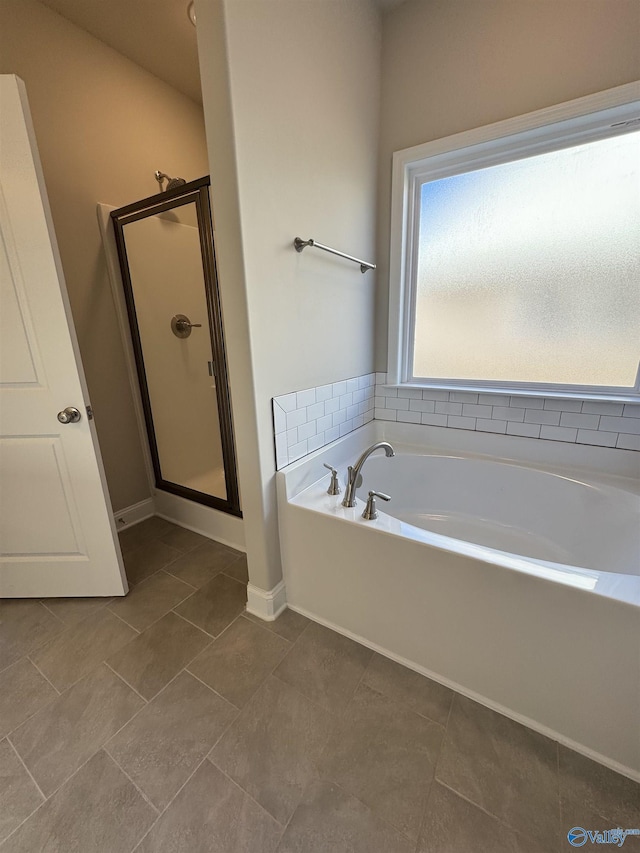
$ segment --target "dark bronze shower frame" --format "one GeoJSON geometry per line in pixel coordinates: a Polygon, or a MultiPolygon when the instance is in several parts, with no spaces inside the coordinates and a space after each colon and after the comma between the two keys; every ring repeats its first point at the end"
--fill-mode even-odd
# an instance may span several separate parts
{"type": "Polygon", "coordinates": [[[209,196],[210,177],[206,176],[171,190],[165,191],[111,212],[117,246],[134,353],[156,485],[160,489],[242,518],[237,480],[235,447],[224,338],[209,196]],[[124,226],[129,223],[177,208],[195,202],[197,217],[212,351],[216,377],[216,391],[227,496],[226,500],[163,479],[161,469],[148,386],[124,235],[124,226]]]}

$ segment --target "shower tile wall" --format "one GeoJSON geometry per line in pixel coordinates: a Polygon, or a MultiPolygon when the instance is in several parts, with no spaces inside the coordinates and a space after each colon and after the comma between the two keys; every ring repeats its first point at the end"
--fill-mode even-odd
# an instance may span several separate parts
{"type": "Polygon", "coordinates": [[[276,468],[279,469],[326,445],[372,420],[374,416],[374,390],[376,375],[372,373],[342,381],[296,392],[273,398],[273,419],[275,440],[276,468]]]}
{"type": "Polygon", "coordinates": [[[497,433],[549,440],[640,451],[640,404],[630,404],[570,399],[518,396],[505,394],[402,388],[385,385],[386,373],[372,373],[338,382],[287,394],[272,399],[276,462],[278,470],[374,419],[497,433]]]}

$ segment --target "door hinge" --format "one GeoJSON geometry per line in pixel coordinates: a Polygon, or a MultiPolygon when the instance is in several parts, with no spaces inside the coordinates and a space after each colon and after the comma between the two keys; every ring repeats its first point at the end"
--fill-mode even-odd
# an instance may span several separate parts
{"type": "Polygon", "coordinates": [[[90,421],[94,419],[94,415],[92,407],[89,405],[90,406],[86,406],[86,410],[88,419],[90,421]]]}
{"type": "Polygon", "coordinates": [[[208,368],[209,376],[214,377],[215,377],[215,366],[213,361],[208,361],[208,368]]]}

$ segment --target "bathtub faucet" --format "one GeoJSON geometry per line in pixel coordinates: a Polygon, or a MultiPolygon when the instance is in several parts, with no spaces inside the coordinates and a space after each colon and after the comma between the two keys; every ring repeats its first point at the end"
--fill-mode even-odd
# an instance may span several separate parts
{"type": "Polygon", "coordinates": [[[367,458],[375,451],[383,448],[387,457],[391,457],[395,456],[395,452],[390,443],[385,441],[374,444],[364,451],[353,467],[349,465],[345,495],[342,504],[345,507],[354,507],[356,504],[356,491],[359,484],[358,480],[360,476],[362,468],[367,458]]]}

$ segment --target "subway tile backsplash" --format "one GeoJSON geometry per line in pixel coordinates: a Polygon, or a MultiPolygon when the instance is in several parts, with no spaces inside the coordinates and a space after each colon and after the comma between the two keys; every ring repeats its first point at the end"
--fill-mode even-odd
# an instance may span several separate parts
{"type": "Polygon", "coordinates": [[[275,440],[276,466],[278,470],[374,419],[374,393],[376,374],[372,373],[338,382],[296,392],[273,398],[273,419],[275,440]]]}
{"type": "Polygon", "coordinates": [[[373,373],[273,398],[273,419],[277,470],[282,468],[374,419],[479,431],[640,451],[640,403],[632,404],[474,392],[403,388],[385,385],[386,374],[373,373]]]}
{"type": "Polygon", "coordinates": [[[640,403],[627,404],[588,400],[537,397],[424,389],[404,389],[385,385],[386,374],[376,374],[374,417],[378,419],[501,433],[526,437],[625,449],[640,450],[640,403]],[[408,397],[408,410],[397,405],[401,397],[408,397]]]}

